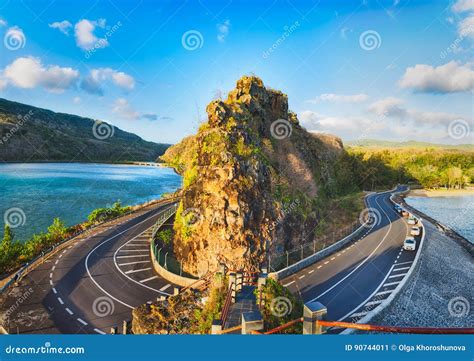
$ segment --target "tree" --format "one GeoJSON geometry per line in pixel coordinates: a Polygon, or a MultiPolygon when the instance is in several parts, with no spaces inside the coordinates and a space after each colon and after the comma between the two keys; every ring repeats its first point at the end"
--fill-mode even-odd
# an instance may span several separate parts
{"type": "Polygon", "coordinates": [[[60,220],[60,218],[54,218],[52,225],[48,227],[48,233],[52,242],[56,243],[59,241],[66,235],[67,229],[63,221],[60,220]]]}

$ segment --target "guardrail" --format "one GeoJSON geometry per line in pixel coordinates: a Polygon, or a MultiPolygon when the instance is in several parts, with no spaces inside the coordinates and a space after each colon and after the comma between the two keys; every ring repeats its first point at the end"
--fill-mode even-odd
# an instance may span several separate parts
{"type": "Polygon", "coordinates": [[[43,261],[53,255],[64,247],[69,242],[78,236],[85,234],[91,233],[98,228],[108,223],[113,222],[118,219],[140,211],[147,207],[175,202],[178,198],[172,198],[170,199],[164,199],[148,204],[142,208],[137,208],[118,216],[95,225],[91,227],[78,232],[76,232],[69,237],[60,241],[49,248],[44,250],[30,261],[25,264],[13,274],[8,282],[4,286],[0,288],[0,294],[9,288],[13,284],[21,279],[38,265],[39,261],[43,261]]]}

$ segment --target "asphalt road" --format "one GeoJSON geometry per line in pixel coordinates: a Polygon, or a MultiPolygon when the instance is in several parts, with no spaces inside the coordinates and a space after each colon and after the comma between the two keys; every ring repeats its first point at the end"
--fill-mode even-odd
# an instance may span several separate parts
{"type": "Polygon", "coordinates": [[[24,282],[32,288],[31,293],[11,317],[25,317],[38,313],[38,302],[47,310],[49,320],[45,321],[38,317],[38,322],[19,322],[19,332],[38,332],[75,334],[80,333],[109,333],[111,327],[118,326],[120,330],[124,320],[130,320],[132,309],[148,301],[156,300],[159,296],[172,293],[174,285],[156,275],[150,262],[149,239],[151,229],[161,212],[170,205],[163,205],[108,229],[101,233],[73,243],[67,248],[53,256],[26,276],[24,282]]]}
{"type": "MultiPolygon", "coordinates": [[[[402,249],[403,243],[411,227],[395,210],[389,199],[391,192],[368,195],[367,207],[373,209],[376,217],[372,228],[368,228],[360,238],[343,249],[281,281],[292,293],[299,294],[305,302],[318,301],[327,307],[328,311],[327,320],[356,322],[388,297],[404,277],[411,266],[416,255],[415,251],[406,251],[402,249]]],[[[403,185],[396,190],[405,190],[403,185]]]]}

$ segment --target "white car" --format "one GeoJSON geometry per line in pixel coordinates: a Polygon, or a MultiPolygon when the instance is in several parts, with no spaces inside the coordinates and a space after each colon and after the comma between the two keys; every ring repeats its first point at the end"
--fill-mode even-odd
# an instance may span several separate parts
{"type": "Polygon", "coordinates": [[[420,227],[412,227],[410,233],[413,236],[419,236],[421,232],[421,231],[420,227]]]}
{"type": "Polygon", "coordinates": [[[417,223],[417,219],[415,217],[411,216],[409,216],[407,223],[411,225],[415,225],[417,223]]]}
{"type": "Polygon", "coordinates": [[[411,238],[406,238],[404,242],[403,249],[409,251],[415,251],[416,247],[416,242],[414,238],[410,237],[411,238]]]}

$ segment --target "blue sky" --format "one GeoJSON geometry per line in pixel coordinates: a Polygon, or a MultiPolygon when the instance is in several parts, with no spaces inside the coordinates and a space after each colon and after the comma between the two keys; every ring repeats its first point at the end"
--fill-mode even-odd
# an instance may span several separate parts
{"type": "Polygon", "coordinates": [[[51,109],[104,120],[151,141],[173,143],[196,131],[199,122],[206,118],[205,107],[213,99],[233,88],[237,79],[246,74],[259,75],[267,86],[279,89],[288,94],[290,106],[307,130],[334,133],[346,140],[373,138],[393,140],[419,140],[446,143],[473,143],[474,37],[474,0],[442,1],[391,0],[329,1],[121,1],[117,0],[95,1],[8,1],[0,1],[0,35],[4,40],[0,47],[0,97],[51,109]]]}

